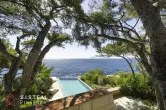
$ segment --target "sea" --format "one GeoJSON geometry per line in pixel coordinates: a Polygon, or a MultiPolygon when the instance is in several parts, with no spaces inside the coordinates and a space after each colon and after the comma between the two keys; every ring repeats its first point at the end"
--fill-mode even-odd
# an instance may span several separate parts
{"type": "MultiPolygon", "coordinates": [[[[131,70],[129,66],[125,60],[120,58],[114,58],[116,59],[110,58],[112,59],[44,59],[43,62],[46,66],[50,68],[50,67],[54,67],[53,71],[51,73],[52,77],[75,77],[79,76],[84,73],[90,70],[97,69],[102,69],[104,72],[104,74],[109,75],[113,73],[118,73],[119,71],[123,71],[130,72],[131,70]]],[[[135,72],[139,71],[136,69],[137,61],[135,59],[131,59],[132,65],[134,69],[135,72]]],[[[3,75],[7,73],[9,71],[6,69],[4,69],[4,71],[0,73],[0,85],[2,80],[3,75]]],[[[21,75],[22,74],[22,70],[19,70],[17,74],[17,77],[21,75]]]]}
{"type": "MultiPolygon", "coordinates": [[[[53,75],[51,76],[62,77],[75,77],[79,76],[84,73],[88,71],[89,70],[97,69],[101,69],[104,70],[104,74],[109,75],[113,73],[118,73],[120,71],[124,71],[128,72],[132,70],[130,68],[129,66],[125,60],[120,58],[116,59],[110,58],[112,59],[47,59],[43,60],[43,63],[48,67],[54,67],[54,69],[51,74],[53,75]]],[[[131,59],[132,63],[132,67],[133,66],[135,71],[139,71],[136,69],[137,61],[135,59],[131,59]]]]}

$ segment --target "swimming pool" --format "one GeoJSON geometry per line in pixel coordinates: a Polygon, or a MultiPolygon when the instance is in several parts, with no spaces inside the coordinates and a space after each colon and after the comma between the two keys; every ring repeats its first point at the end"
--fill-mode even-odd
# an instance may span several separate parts
{"type": "Polygon", "coordinates": [[[65,97],[81,93],[85,92],[90,91],[93,89],[91,88],[79,79],[77,78],[58,78],[58,81],[60,86],[63,93],[64,98],[65,97]]]}

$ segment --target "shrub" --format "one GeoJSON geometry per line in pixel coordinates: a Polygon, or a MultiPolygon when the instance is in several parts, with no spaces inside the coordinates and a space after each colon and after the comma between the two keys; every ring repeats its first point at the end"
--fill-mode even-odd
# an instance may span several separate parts
{"type": "Polygon", "coordinates": [[[155,95],[153,87],[151,82],[147,74],[144,78],[144,75],[140,73],[136,73],[134,78],[132,73],[130,72],[128,72],[120,71],[118,74],[119,77],[118,78],[116,77],[117,75],[109,77],[110,81],[110,84],[112,87],[119,86],[121,87],[121,92],[123,95],[136,97],[137,98],[146,99],[155,100],[155,95]]]}
{"type": "Polygon", "coordinates": [[[135,78],[131,77],[131,73],[129,73],[129,75],[125,77],[118,79],[120,81],[118,82],[121,88],[121,93],[125,95],[131,96],[143,99],[146,99],[155,100],[155,95],[153,87],[148,77],[144,79],[144,76],[143,75],[138,73],[139,74],[136,74],[135,78]]]}
{"type": "Polygon", "coordinates": [[[30,94],[34,94],[32,95],[38,94],[38,88],[36,84],[34,84],[36,83],[32,84],[30,88],[28,88],[25,94],[29,95],[30,94]]]}
{"type": "MultiPolygon", "coordinates": [[[[39,74],[37,74],[33,83],[30,87],[25,90],[25,95],[43,95],[47,96],[47,94],[49,90],[50,89],[52,84],[53,84],[53,81],[51,77],[51,70],[52,72],[53,68],[48,68],[44,65],[42,65],[40,70],[39,74]]],[[[32,104],[31,102],[30,102],[28,102],[19,106],[22,108],[25,108],[33,105],[32,104]]],[[[48,101],[44,99],[39,99],[35,101],[35,104],[39,104],[39,102],[48,101]]],[[[19,79],[22,77],[18,78],[19,79]]]]}
{"type": "Polygon", "coordinates": [[[46,102],[48,102],[48,100],[46,99],[40,99],[40,98],[36,100],[31,99],[33,100],[31,101],[24,103],[26,104],[21,104],[20,107],[21,109],[25,108],[36,105],[43,104],[46,102]],[[32,104],[32,101],[33,101],[34,104],[32,104]]]}
{"type": "Polygon", "coordinates": [[[37,74],[33,84],[28,88],[25,94],[41,94],[45,95],[46,92],[50,89],[52,84],[53,84],[53,81],[51,77],[51,70],[52,72],[53,68],[48,68],[44,65],[42,65],[40,70],[39,74],[37,74]]]}
{"type": "Polygon", "coordinates": [[[106,75],[105,75],[103,70],[99,69],[94,69],[96,70],[90,70],[87,72],[81,75],[81,80],[85,81],[87,83],[92,84],[96,84],[103,85],[107,84],[108,81],[106,75]]]}
{"type": "Polygon", "coordinates": [[[115,76],[109,76],[107,79],[108,82],[107,83],[112,87],[118,86],[116,82],[117,81],[117,77],[115,76]]]}
{"type": "Polygon", "coordinates": [[[51,72],[54,68],[53,67],[49,68],[43,64],[40,69],[40,71],[38,75],[36,76],[42,79],[43,79],[47,77],[51,77],[51,72]]]}
{"type": "Polygon", "coordinates": [[[139,73],[135,73],[135,78],[134,78],[132,73],[131,72],[127,72],[121,71],[117,74],[118,73],[113,73],[115,74],[108,77],[105,75],[104,74],[103,70],[95,69],[96,70],[91,70],[85,73],[81,76],[81,79],[91,86],[91,87],[95,89],[102,88],[100,89],[105,89],[113,87],[120,86],[121,88],[121,92],[123,95],[135,97],[137,98],[155,100],[155,95],[153,87],[151,82],[147,74],[145,77],[143,74],[139,73]],[[101,87],[101,77],[102,79],[102,83],[103,83],[101,87]],[[100,84],[99,86],[98,80],[99,79],[100,84]]]}
{"type": "MultiPolygon", "coordinates": [[[[52,83],[53,85],[53,81],[51,77],[51,70],[52,72],[53,68],[48,68],[44,65],[42,65],[40,69],[39,74],[36,75],[32,84],[29,88],[24,88],[21,92],[23,93],[21,94],[28,95],[43,95],[47,96],[47,93],[49,93],[49,88],[50,90],[52,83]]],[[[2,110],[5,108],[1,108],[1,107],[5,107],[5,101],[4,86],[3,81],[1,85],[0,84],[0,110],[2,110]]],[[[20,87],[21,83],[21,80],[22,76],[20,76],[16,78],[13,85],[13,89],[18,89],[16,88],[20,87]]],[[[32,105],[29,101],[29,103],[23,104],[19,107],[24,108],[25,108],[29,106],[33,106],[32,105]]],[[[37,103],[43,101],[48,101],[44,99],[40,99],[36,101],[37,103]]]]}

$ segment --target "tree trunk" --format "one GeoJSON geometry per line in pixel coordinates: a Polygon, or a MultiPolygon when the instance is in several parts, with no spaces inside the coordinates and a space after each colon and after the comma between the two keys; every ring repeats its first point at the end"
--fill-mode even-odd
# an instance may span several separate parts
{"type": "Polygon", "coordinates": [[[50,30],[51,24],[51,23],[48,18],[46,21],[46,23],[39,33],[39,35],[38,35],[33,47],[29,54],[24,67],[23,69],[22,82],[22,87],[24,88],[28,87],[31,83],[32,79],[30,78],[34,77],[32,75],[34,67],[36,63],[38,57],[41,51],[42,45],[43,47],[44,40],[47,35],[49,30],[50,30]]]}
{"type": "Polygon", "coordinates": [[[52,47],[53,47],[55,43],[54,42],[50,42],[49,44],[45,46],[38,57],[35,65],[33,69],[32,76],[36,75],[37,73],[38,71],[39,73],[40,66],[41,68],[43,58],[44,58],[47,53],[47,51],[48,53],[51,48],[52,47]]]}
{"type": "Polygon", "coordinates": [[[159,84],[155,84],[154,87],[156,96],[156,100],[159,108],[159,110],[165,110],[164,103],[162,96],[160,92],[159,84]]]}
{"type": "Polygon", "coordinates": [[[161,92],[159,88],[159,83],[157,83],[157,79],[153,73],[153,71],[151,65],[149,64],[145,54],[143,50],[141,51],[138,52],[138,53],[141,59],[141,62],[144,66],[146,70],[150,77],[150,79],[153,83],[154,89],[155,89],[156,99],[158,106],[159,110],[165,110],[164,107],[164,100],[163,100],[161,92]]]}
{"type": "MultiPolygon", "coordinates": [[[[4,91],[5,95],[5,99],[6,98],[10,95],[13,95],[16,100],[15,99],[16,104],[15,106],[11,105],[12,106],[7,106],[7,110],[18,110],[19,108],[19,104],[20,106],[19,101],[20,92],[19,88],[15,88],[13,89],[13,86],[17,72],[21,63],[22,55],[21,51],[19,54],[19,57],[18,58],[14,58],[12,61],[12,63],[8,73],[4,75],[4,83],[5,93],[4,91]],[[14,90],[15,89],[15,92],[14,90]]],[[[8,104],[7,101],[6,99],[6,104],[8,104]]],[[[18,46],[17,48],[16,52],[18,50],[18,46]]],[[[19,45],[19,42],[18,43],[19,45]]]]}
{"type": "Polygon", "coordinates": [[[124,59],[124,61],[125,59],[128,64],[132,72],[134,79],[135,77],[135,73],[133,68],[131,64],[128,59],[123,56],[120,56],[124,59]]]}
{"type": "MultiPolygon", "coordinates": [[[[15,105],[8,105],[8,107],[6,102],[6,105],[5,110],[20,110],[20,100],[21,90],[16,90],[18,91],[15,91],[11,93],[10,94],[12,94],[16,100],[14,101],[15,105]]],[[[9,94],[8,94],[8,95],[9,95],[9,94]]]]}
{"type": "Polygon", "coordinates": [[[153,3],[149,0],[131,0],[132,4],[136,10],[138,14],[141,18],[143,25],[150,39],[151,57],[151,67],[153,72],[149,75],[154,78],[156,79],[152,81],[155,83],[155,87],[157,98],[158,106],[160,110],[166,110],[166,29],[164,25],[161,20],[160,13],[160,8],[153,5],[153,3]]]}
{"type": "MultiPolygon", "coordinates": [[[[154,33],[150,40],[151,44],[151,48],[152,56],[151,55],[152,67],[153,71],[157,78],[157,82],[159,87],[159,89],[162,95],[161,99],[165,100],[164,101],[164,105],[165,109],[164,110],[166,110],[166,29],[163,24],[160,23],[158,27],[154,33]]],[[[162,110],[164,109],[160,109],[162,110]]]]}

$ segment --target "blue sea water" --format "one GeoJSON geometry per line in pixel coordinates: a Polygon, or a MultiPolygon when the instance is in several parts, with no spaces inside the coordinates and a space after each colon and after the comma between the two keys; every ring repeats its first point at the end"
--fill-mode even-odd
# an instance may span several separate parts
{"type": "MultiPolygon", "coordinates": [[[[112,73],[122,71],[120,70],[127,71],[131,71],[128,65],[124,59],[52,59],[46,60],[46,59],[42,61],[49,67],[54,67],[54,69],[51,74],[53,75],[51,76],[62,77],[76,77],[88,71],[88,70],[97,69],[103,69],[105,74],[107,75],[112,74],[112,73]]],[[[7,73],[9,71],[7,70],[0,73],[0,84],[3,76],[3,75],[7,73]]],[[[135,67],[136,65],[136,60],[134,59],[132,59],[132,65],[135,67]]],[[[17,76],[20,76],[22,74],[22,70],[19,70],[17,74],[17,76]]],[[[135,68],[133,69],[136,71],[139,71],[135,68]]]]}
{"type": "MultiPolygon", "coordinates": [[[[131,71],[128,65],[124,59],[55,59],[46,59],[42,62],[44,63],[49,67],[54,67],[54,70],[52,72],[52,76],[61,77],[76,77],[88,71],[89,70],[99,68],[99,69],[103,69],[105,74],[107,75],[111,74],[115,72],[118,72],[122,70],[125,71],[131,71]]],[[[132,59],[132,65],[135,66],[136,66],[136,60],[134,59],[132,59]]],[[[136,68],[135,69],[134,67],[135,71],[137,71],[136,68]]]]}

